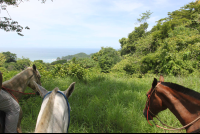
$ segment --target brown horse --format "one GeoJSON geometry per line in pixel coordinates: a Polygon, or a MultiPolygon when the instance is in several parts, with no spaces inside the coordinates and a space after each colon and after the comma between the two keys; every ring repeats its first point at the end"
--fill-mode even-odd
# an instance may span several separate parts
{"type": "MultiPolygon", "coordinates": [[[[5,122],[4,118],[0,118],[0,133],[3,133],[5,128],[4,129],[4,125],[3,125],[5,122]]],[[[2,77],[2,73],[0,71],[0,90],[1,90],[3,78],[2,77]]],[[[0,110],[0,115],[5,116],[5,113],[1,111],[0,110]]]]}
{"type": "Polygon", "coordinates": [[[162,111],[168,108],[176,117],[184,127],[176,129],[166,129],[169,130],[187,129],[186,130],[187,133],[192,132],[200,132],[200,93],[199,93],[188,88],[186,88],[180,85],[169,82],[164,82],[164,80],[163,76],[160,76],[159,82],[155,77],[151,88],[147,93],[147,100],[143,113],[147,120],[153,120],[153,117],[156,117],[157,114],[162,111]]]}
{"type": "MultiPolygon", "coordinates": [[[[2,89],[10,93],[13,98],[14,98],[18,103],[21,98],[27,86],[34,90],[36,92],[38,92],[36,87],[35,86],[33,82],[34,81],[40,85],[41,85],[41,81],[40,80],[41,76],[38,70],[37,70],[35,65],[32,66],[34,67],[29,67],[24,70],[16,75],[14,77],[9,80],[2,83],[2,89]]],[[[22,132],[20,127],[22,116],[22,110],[20,106],[20,112],[18,124],[17,129],[18,132],[22,132]]],[[[0,115],[0,118],[6,118],[1,116],[3,115],[0,115]]]]}

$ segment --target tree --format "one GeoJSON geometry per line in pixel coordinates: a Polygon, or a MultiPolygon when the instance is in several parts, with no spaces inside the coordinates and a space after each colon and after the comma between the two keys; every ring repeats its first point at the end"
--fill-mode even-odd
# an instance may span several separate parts
{"type": "Polygon", "coordinates": [[[17,58],[16,54],[12,53],[8,51],[7,52],[3,52],[4,55],[6,59],[6,63],[12,62],[16,62],[17,58]]]}
{"type": "Polygon", "coordinates": [[[146,13],[142,13],[141,18],[138,18],[137,20],[140,24],[140,26],[139,27],[135,27],[135,28],[130,34],[129,32],[128,38],[124,38],[124,37],[121,39],[119,41],[121,45],[121,55],[132,54],[136,51],[136,49],[135,42],[141,38],[142,37],[146,35],[147,35],[147,31],[146,31],[148,27],[148,23],[145,21],[151,17],[149,16],[153,13],[149,11],[146,11],[146,13]],[[144,23],[141,23],[142,22],[144,23]]]}
{"type": "MultiPolygon", "coordinates": [[[[0,17],[0,29],[1,29],[7,32],[14,31],[16,31],[18,35],[23,36],[25,35],[22,34],[21,33],[23,29],[24,28],[20,25],[19,25],[17,21],[12,20],[12,19],[7,10],[6,7],[12,5],[18,7],[21,2],[23,2],[23,0],[0,0],[0,11],[2,10],[6,10],[10,18],[4,17],[0,17]]],[[[42,0],[42,3],[45,3],[46,1],[47,0],[42,0]]],[[[27,25],[25,28],[26,29],[30,29],[27,25]]],[[[27,1],[29,0],[25,0],[27,1]]]]}
{"type": "Polygon", "coordinates": [[[141,16],[141,18],[138,18],[137,21],[141,23],[142,22],[146,22],[146,20],[150,18],[150,15],[154,12],[150,12],[150,10],[148,11],[145,12],[147,13],[141,13],[143,14],[139,16],[141,16]]]}
{"type": "Polygon", "coordinates": [[[59,58],[58,56],[56,60],[58,61],[61,60],[60,56],[59,58]]]}
{"type": "Polygon", "coordinates": [[[119,52],[114,49],[111,47],[105,47],[107,48],[101,47],[101,50],[98,52],[94,54],[93,54],[92,58],[95,60],[99,59],[98,60],[98,62],[101,68],[101,71],[107,73],[110,71],[111,67],[113,67],[116,63],[120,61],[121,59],[119,52]]]}
{"type": "Polygon", "coordinates": [[[43,62],[43,60],[34,60],[34,62],[44,63],[43,62]]]}
{"type": "Polygon", "coordinates": [[[6,59],[4,55],[5,54],[0,53],[0,67],[5,63],[6,59]]]}
{"type": "MultiPolygon", "coordinates": [[[[22,59],[20,58],[17,59],[16,68],[18,70],[24,70],[25,68],[30,66],[31,64],[31,60],[30,62],[29,58],[26,58],[22,57],[22,59]]],[[[36,61],[36,63],[37,63],[37,62],[36,61]]]]}
{"type": "Polygon", "coordinates": [[[135,30],[130,33],[129,32],[128,38],[123,38],[119,40],[119,41],[121,45],[121,55],[125,55],[131,53],[133,54],[135,52],[136,48],[134,43],[146,34],[146,30],[148,27],[148,22],[147,24],[146,22],[142,24],[141,23],[139,27],[135,27],[135,30]]]}

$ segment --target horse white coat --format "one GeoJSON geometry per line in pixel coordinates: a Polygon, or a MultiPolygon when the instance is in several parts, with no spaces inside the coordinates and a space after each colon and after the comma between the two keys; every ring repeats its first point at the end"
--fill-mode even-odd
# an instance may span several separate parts
{"type": "MultiPolygon", "coordinates": [[[[68,128],[69,120],[68,106],[67,102],[65,98],[62,94],[56,92],[60,90],[56,87],[51,93],[44,97],[49,91],[48,91],[41,86],[34,82],[35,85],[38,89],[42,98],[44,98],[43,102],[42,103],[40,111],[38,116],[36,125],[35,130],[36,133],[66,133],[68,128]]],[[[73,82],[66,91],[63,92],[61,91],[67,98],[69,98],[74,89],[75,82],[73,82]]]]}

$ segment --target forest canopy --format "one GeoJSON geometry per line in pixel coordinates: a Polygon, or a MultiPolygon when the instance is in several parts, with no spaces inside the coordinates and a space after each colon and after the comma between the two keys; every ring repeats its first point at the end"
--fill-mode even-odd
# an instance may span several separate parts
{"type": "Polygon", "coordinates": [[[123,65],[123,69],[129,72],[135,72],[135,68],[140,74],[151,73],[160,73],[176,75],[185,75],[190,74],[196,71],[199,71],[200,67],[200,62],[199,64],[200,56],[200,34],[199,36],[200,28],[200,4],[197,4],[197,2],[192,2],[176,10],[168,13],[168,17],[158,20],[156,25],[148,32],[146,30],[148,26],[147,22],[141,23],[139,27],[135,27],[135,29],[129,34],[127,38],[123,37],[119,41],[121,45],[121,55],[125,58],[130,61],[123,65]],[[133,62],[135,64],[129,64],[133,62]]]}

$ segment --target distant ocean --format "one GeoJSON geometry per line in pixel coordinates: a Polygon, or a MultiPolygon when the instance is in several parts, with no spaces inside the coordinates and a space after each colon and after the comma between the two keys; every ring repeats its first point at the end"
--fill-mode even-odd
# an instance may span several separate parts
{"type": "Polygon", "coordinates": [[[88,54],[89,56],[89,54],[98,52],[101,49],[88,49],[84,48],[80,49],[72,48],[1,48],[0,46],[0,53],[2,52],[6,52],[8,51],[12,53],[16,54],[17,58],[22,58],[22,55],[24,58],[28,58],[32,61],[37,60],[43,60],[43,62],[50,63],[54,61],[59,57],[61,58],[65,56],[72,55],[82,52],[88,54]]]}

